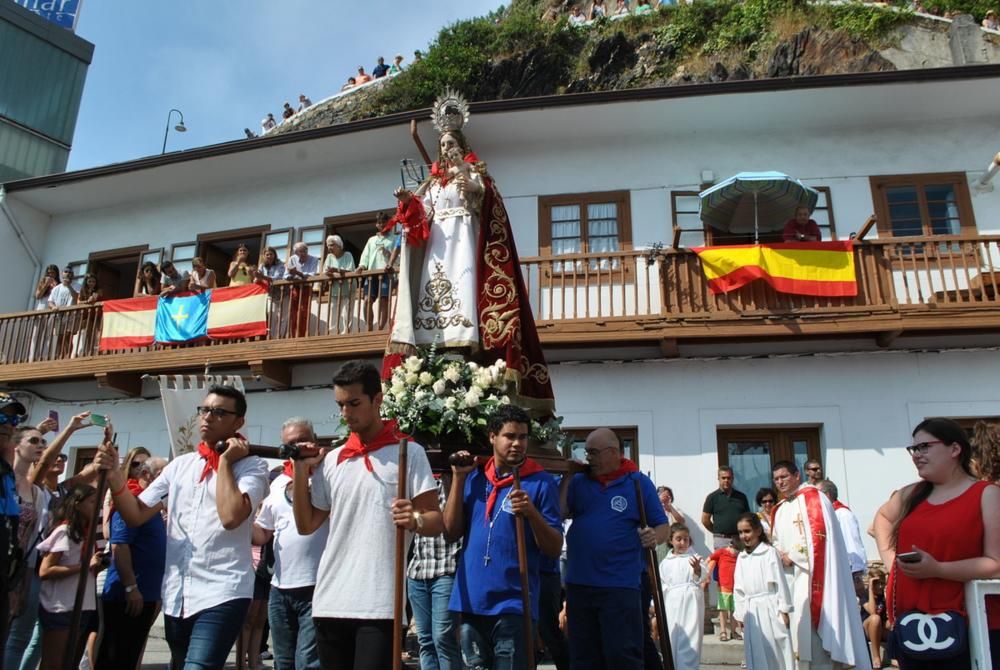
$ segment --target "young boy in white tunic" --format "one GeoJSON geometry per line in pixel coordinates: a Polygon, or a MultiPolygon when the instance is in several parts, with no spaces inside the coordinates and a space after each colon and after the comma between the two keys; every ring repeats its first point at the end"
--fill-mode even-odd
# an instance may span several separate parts
{"type": "Polygon", "coordinates": [[[734,589],[735,618],[744,624],[744,646],[746,666],[749,670],[795,670],[789,627],[789,613],[792,607],[790,591],[786,582],[777,550],[770,545],[759,517],[748,512],[738,519],[737,530],[744,547],[737,560],[734,589]]]}
{"type": "Polygon", "coordinates": [[[659,566],[664,594],[664,609],[667,615],[667,626],[675,670],[698,670],[703,639],[704,599],[702,590],[708,583],[700,578],[705,573],[700,557],[691,550],[690,530],[683,524],[675,523],[670,526],[669,542],[673,550],[662,561],[659,566]]]}

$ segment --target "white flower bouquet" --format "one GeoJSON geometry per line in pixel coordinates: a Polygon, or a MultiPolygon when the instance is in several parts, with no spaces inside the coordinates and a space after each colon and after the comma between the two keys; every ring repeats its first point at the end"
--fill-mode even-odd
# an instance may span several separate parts
{"type": "Polygon", "coordinates": [[[421,352],[421,356],[411,356],[395,369],[390,379],[384,382],[382,412],[385,419],[396,419],[402,431],[417,436],[449,440],[463,439],[472,444],[485,438],[486,426],[496,407],[510,402],[505,360],[499,359],[489,367],[443,355],[433,345],[421,352]]]}

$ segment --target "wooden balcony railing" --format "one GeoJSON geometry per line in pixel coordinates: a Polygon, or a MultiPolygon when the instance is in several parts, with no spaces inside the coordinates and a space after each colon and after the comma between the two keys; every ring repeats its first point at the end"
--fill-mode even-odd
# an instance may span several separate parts
{"type": "MultiPolygon", "coordinates": [[[[854,249],[858,296],[829,298],[781,294],[759,281],[727,294],[711,294],[696,255],[690,250],[666,248],[654,254],[638,251],[521,259],[522,272],[536,321],[545,330],[564,323],[585,334],[590,326],[605,328],[600,332],[614,335],[616,322],[623,328],[661,324],[724,321],[747,323],[747,317],[820,320],[863,319],[872,315],[943,317],[937,328],[949,329],[951,315],[968,314],[970,310],[1000,308],[1000,235],[876,239],[857,243],[854,249]]],[[[276,282],[271,288],[268,312],[269,334],[256,340],[306,340],[316,338],[351,338],[359,335],[387,333],[395,305],[395,290],[386,298],[378,296],[382,273],[369,272],[340,279],[319,279],[306,282],[276,282]]],[[[0,364],[19,364],[183,348],[227,345],[235,341],[203,341],[182,345],[158,345],[126,351],[100,352],[101,314],[100,306],[80,306],[51,311],[0,315],[0,364]]],[[[989,327],[1000,327],[1000,315],[994,315],[996,322],[989,327]]]]}

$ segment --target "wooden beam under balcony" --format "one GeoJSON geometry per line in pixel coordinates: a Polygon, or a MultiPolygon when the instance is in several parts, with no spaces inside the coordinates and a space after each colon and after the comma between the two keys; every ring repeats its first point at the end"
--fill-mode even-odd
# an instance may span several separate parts
{"type": "Polygon", "coordinates": [[[114,390],[129,397],[137,397],[141,395],[142,385],[142,376],[138,373],[108,372],[101,372],[94,375],[97,381],[98,388],[114,390]]]}
{"type": "Polygon", "coordinates": [[[279,388],[288,388],[291,384],[291,370],[289,366],[286,362],[277,360],[251,360],[249,366],[252,374],[257,376],[273,386],[279,388]]]}

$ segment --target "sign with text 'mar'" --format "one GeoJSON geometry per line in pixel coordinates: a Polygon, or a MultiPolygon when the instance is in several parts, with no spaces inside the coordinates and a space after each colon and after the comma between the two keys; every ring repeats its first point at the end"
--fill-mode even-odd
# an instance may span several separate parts
{"type": "Polygon", "coordinates": [[[65,29],[75,31],[77,21],[82,0],[12,0],[16,3],[33,13],[65,29]]]}

